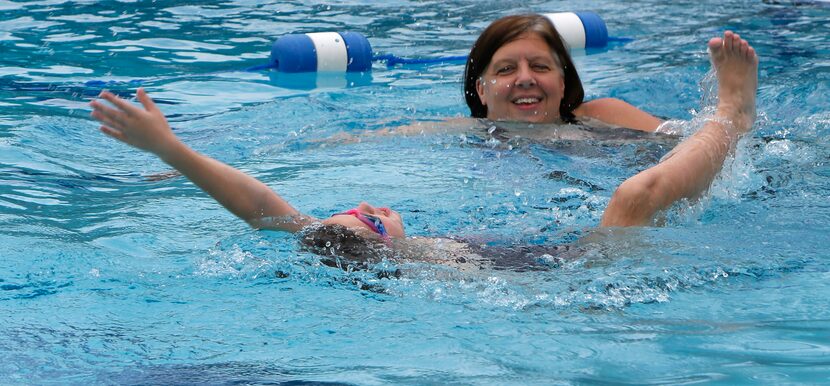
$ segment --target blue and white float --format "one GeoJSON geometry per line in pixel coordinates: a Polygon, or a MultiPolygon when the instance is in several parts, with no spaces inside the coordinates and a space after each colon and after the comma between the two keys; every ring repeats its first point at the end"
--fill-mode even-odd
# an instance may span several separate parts
{"type": "MultiPolygon", "coordinates": [[[[390,66],[398,64],[414,64],[465,61],[467,56],[456,56],[414,59],[401,58],[393,55],[373,55],[369,40],[361,34],[354,32],[321,32],[313,33],[284,35],[273,43],[268,65],[253,67],[248,70],[274,69],[280,72],[290,73],[307,72],[362,72],[371,70],[372,61],[384,61],[390,66]]],[[[606,25],[599,15],[593,12],[563,12],[546,14],[571,50],[606,47],[610,40],[623,40],[618,38],[609,38],[606,25]]]]}
{"type": "MultiPolygon", "coordinates": [[[[387,66],[463,62],[467,60],[467,55],[420,58],[404,58],[389,54],[375,55],[368,39],[362,34],[355,32],[314,32],[316,33],[290,34],[279,37],[272,45],[268,63],[248,68],[244,71],[274,70],[269,72],[269,76],[274,83],[282,87],[293,89],[312,89],[322,87],[346,87],[369,84],[372,80],[371,71],[373,62],[384,62],[387,66]]],[[[588,49],[605,48],[611,41],[626,42],[632,39],[609,37],[606,24],[598,14],[588,11],[583,12],[564,12],[543,14],[549,18],[572,53],[588,49]]],[[[86,87],[97,89],[110,88],[124,85],[123,82],[93,80],[85,83],[86,87]]],[[[144,81],[136,80],[129,83],[128,88],[140,85],[144,81]]],[[[88,93],[97,93],[95,89],[88,93]]]]}

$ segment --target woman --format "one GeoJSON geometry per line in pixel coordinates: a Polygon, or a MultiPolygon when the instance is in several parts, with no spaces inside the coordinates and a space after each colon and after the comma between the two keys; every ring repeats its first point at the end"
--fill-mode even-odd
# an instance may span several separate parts
{"type": "Polygon", "coordinates": [[[564,43],[549,19],[541,14],[506,16],[490,24],[475,42],[467,61],[464,78],[464,93],[473,118],[481,118],[541,123],[569,122],[577,120],[596,119],[611,125],[646,131],[654,131],[661,124],[661,120],[619,99],[603,98],[583,103],[584,93],[580,79],[564,43]]]}
{"type": "MultiPolygon", "coordinates": [[[[136,94],[144,109],[133,105],[109,92],[102,92],[100,97],[112,103],[115,109],[97,101],[91,102],[93,118],[101,122],[100,130],[107,135],[159,157],[189,179],[237,216],[256,228],[305,233],[301,240],[306,247],[319,254],[346,257],[351,261],[375,261],[378,257],[395,256],[462,265],[472,259],[487,261],[486,251],[449,239],[406,238],[401,215],[389,208],[375,207],[363,202],[353,209],[337,213],[326,219],[317,219],[299,212],[264,184],[236,169],[194,151],[178,140],[170,128],[164,116],[142,88],[136,94]]],[[[722,38],[714,38],[709,43],[710,57],[718,75],[719,101],[715,117],[688,139],[680,144],[659,164],[628,179],[615,192],[602,219],[602,226],[648,225],[657,212],[684,198],[694,198],[707,189],[740,135],[748,131],[754,122],[758,59],[753,49],[736,34],[727,31],[722,38]]],[[[515,100],[486,95],[495,89],[479,84],[484,93],[482,97],[494,111],[522,114],[563,98],[553,91],[565,91],[554,82],[552,91],[530,82],[523,94],[514,94],[515,100]],[[521,105],[514,108],[505,103],[521,105]]],[[[549,75],[538,65],[537,57],[524,55],[504,67],[517,68],[520,73],[534,72],[549,75]]],[[[488,64],[486,69],[499,76],[499,67],[488,64]]],[[[578,104],[573,110],[575,116],[579,116],[578,104]]],[[[496,55],[493,63],[502,64],[496,55]]],[[[563,68],[569,66],[563,58],[563,68]]]]}
{"type": "MultiPolygon", "coordinates": [[[[548,18],[537,14],[504,17],[494,22],[479,36],[470,53],[465,70],[464,81],[465,97],[473,118],[546,123],[598,120],[611,125],[646,131],[655,131],[663,121],[623,101],[612,98],[602,98],[583,103],[584,93],[581,82],[563,41],[548,18]]],[[[648,223],[656,213],[682,198],[695,198],[709,186],[738,137],[750,129],[755,120],[755,94],[757,87],[757,57],[753,48],[736,34],[728,30],[722,38],[714,38],[709,43],[710,58],[718,74],[719,98],[715,120],[706,124],[694,135],[679,145],[657,165],[625,181],[615,192],[602,220],[602,226],[619,226],[642,225],[648,223]]]]}

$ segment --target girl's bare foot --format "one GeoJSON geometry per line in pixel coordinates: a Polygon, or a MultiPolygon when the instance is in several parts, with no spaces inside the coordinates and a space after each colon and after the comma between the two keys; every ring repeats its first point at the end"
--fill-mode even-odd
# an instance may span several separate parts
{"type": "Polygon", "coordinates": [[[708,45],[711,62],[717,74],[718,84],[718,96],[717,117],[731,123],[731,128],[737,131],[733,134],[739,135],[748,131],[754,123],[756,115],[755,106],[755,99],[757,88],[757,80],[758,58],[753,48],[737,34],[727,30],[722,38],[714,38],[709,41],[708,45]]]}

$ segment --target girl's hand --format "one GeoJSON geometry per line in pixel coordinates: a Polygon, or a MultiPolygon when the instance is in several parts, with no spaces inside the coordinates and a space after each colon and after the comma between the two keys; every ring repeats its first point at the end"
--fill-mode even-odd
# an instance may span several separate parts
{"type": "Polygon", "coordinates": [[[111,103],[117,108],[110,107],[98,101],[91,101],[90,106],[94,109],[90,116],[104,124],[99,128],[103,133],[139,149],[151,152],[163,158],[179,143],[169,126],[163,114],[143,89],[139,88],[136,94],[144,109],[138,107],[107,91],[102,91],[99,97],[111,103]]]}

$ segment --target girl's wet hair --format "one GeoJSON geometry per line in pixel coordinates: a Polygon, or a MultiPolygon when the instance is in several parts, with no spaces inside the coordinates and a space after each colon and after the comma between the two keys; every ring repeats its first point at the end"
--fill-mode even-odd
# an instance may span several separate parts
{"type": "Polygon", "coordinates": [[[563,40],[547,17],[537,14],[528,14],[503,17],[490,24],[479,37],[473,46],[467,61],[464,76],[464,95],[471,112],[471,116],[475,118],[486,118],[488,113],[487,106],[482,104],[476,89],[476,83],[489,65],[495,52],[504,45],[517,39],[525,33],[534,33],[544,40],[552,50],[555,57],[562,67],[565,87],[564,94],[559,111],[561,118],[566,121],[573,121],[575,117],[573,111],[583,102],[584,92],[581,81],[563,40]]]}
{"type": "Polygon", "coordinates": [[[364,270],[381,261],[390,250],[381,239],[367,238],[362,236],[342,225],[337,224],[333,225],[317,225],[304,229],[300,237],[300,244],[304,250],[323,256],[322,262],[329,266],[347,270],[358,269],[364,270]]]}

